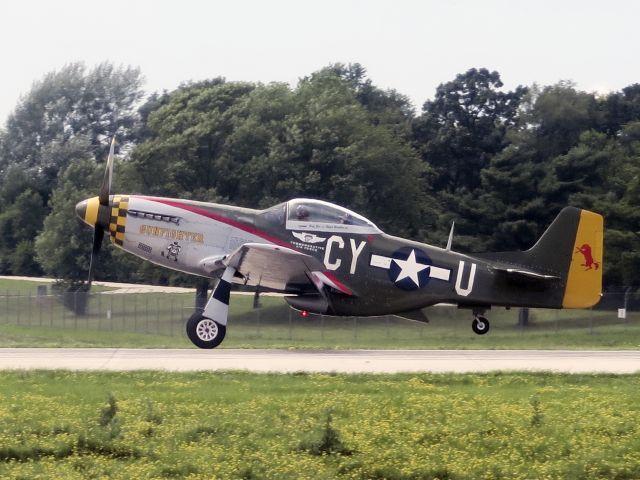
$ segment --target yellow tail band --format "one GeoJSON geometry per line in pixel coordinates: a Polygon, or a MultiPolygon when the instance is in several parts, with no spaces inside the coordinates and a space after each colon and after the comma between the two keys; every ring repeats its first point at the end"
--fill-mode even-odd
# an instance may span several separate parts
{"type": "Polygon", "coordinates": [[[577,231],[562,304],[562,308],[588,308],[598,303],[601,297],[602,287],[603,253],[603,217],[593,212],[582,210],[577,231]]]}

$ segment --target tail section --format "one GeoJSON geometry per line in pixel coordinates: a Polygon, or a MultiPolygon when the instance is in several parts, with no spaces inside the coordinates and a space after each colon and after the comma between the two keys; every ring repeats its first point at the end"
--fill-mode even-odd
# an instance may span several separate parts
{"type": "Polygon", "coordinates": [[[523,252],[525,261],[531,268],[553,271],[562,279],[565,286],[561,308],[587,308],[596,304],[600,299],[602,289],[603,251],[603,217],[597,213],[572,207],[565,207],[535,245],[530,250],[523,252]]]}
{"type": "Polygon", "coordinates": [[[565,207],[532,248],[523,252],[507,252],[484,255],[481,257],[510,266],[509,271],[514,272],[513,265],[527,269],[527,272],[516,272],[547,279],[550,287],[544,304],[554,308],[587,308],[596,304],[600,299],[602,288],[603,252],[603,217],[596,213],[572,207],[565,207]]]}

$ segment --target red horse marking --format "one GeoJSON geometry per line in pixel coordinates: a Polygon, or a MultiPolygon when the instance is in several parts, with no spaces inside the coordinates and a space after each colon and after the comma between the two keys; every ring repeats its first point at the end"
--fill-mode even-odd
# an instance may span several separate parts
{"type": "Polygon", "coordinates": [[[587,244],[583,244],[580,248],[576,248],[576,252],[581,253],[584,257],[585,263],[580,265],[586,267],[585,271],[595,268],[595,270],[598,270],[600,266],[600,262],[594,261],[592,254],[591,246],[587,244]]]}

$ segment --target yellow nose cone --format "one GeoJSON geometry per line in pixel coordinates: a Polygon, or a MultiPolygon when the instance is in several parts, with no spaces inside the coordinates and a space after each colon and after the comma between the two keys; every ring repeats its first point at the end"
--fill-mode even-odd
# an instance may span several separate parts
{"type": "Polygon", "coordinates": [[[78,203],[75,208],[77,216],[84,222],[94,228],[97,222],[99,206],[99,197],[94,197],[89,199],[84,200],[78,203]]]}

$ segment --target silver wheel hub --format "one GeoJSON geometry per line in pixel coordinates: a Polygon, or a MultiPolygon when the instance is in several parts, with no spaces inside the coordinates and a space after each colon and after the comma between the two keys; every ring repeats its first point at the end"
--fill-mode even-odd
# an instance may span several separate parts
{"type": "Polygon", "coordinates": [[[197,324],[196,329],[196,333],[199,339],[206,341],[211,341],[215,339],[218,335],[219,330],[216,322],[208,318],[204,318],[197,324]]]}

